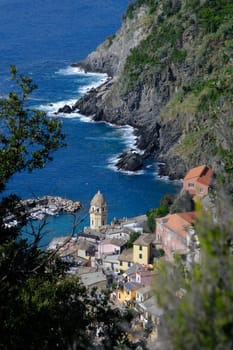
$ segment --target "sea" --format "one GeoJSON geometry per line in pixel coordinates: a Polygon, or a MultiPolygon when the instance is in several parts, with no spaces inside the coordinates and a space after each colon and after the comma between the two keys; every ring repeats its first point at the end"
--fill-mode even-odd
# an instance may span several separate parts
{"type": "MultiPolygon", "coordinates": [[[[107,201],[109,214],[108,218],[109,224],[113,218],[129,218],[147,213],[151,209],[157,207],[162,197],[169,193],[177,193],[180,189],[180,183],[172,182],[165,178],[159,178],[157,172],[157,163],[153,160],[148,160],[143,170],[135,173],[118,171],[115,166],[116,160],[123,151],[130,149],[136,149],[136,140],[132,128],[128,126],[120,127],[101,122],[93,122],[91,118],[75,113],[67,115],[55,115],[59,107],[67,104],[71,105],[86,92],[104,82],[108,76],[103,74],[85,73],[79,69],[71,67],[72,63],[82,60],[102,42],[109,36],[113,35],[121,26],[123,16],[129,3],[125,0],[20,0],[0,0],[0,97],[4,96],[14,88],[10,79],[9,68],[11,64],[17,66],[19,72],[32,78],[38,89],[32,93],[28,102],[30,107],[46,111],[48,118],[59,118],[62,122],[63,131],[66,135],[67,146],[54,153],[54,160],[48,163],[45,169],[35,170],[30,174],[25,172],[14,175],[7,185],[4,196],[14,193],[24,199],[41,197],[45,195],[60,196],[82,202],[82,210],[78,213],[75,224],[77,233],[82,230],[84,226],[89,226],[89,219],[88,212],[91,199],[99,189],[107,201]]],[[[45,246],[55,236],[70,235],[74,222],[74,216],[64,214],[48,218],[43,242],[45,246]]]]}

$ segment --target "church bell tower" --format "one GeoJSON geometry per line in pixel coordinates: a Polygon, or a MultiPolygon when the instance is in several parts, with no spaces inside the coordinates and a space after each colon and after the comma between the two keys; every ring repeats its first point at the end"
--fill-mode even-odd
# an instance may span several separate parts
{"type": "Polygon", "coordinates": [[[95,195],[91,201],[89,215],[90,213],[90,228],[96,230],[100,229],[103,226],[107,225],[108,210],[106,201],[104,197],[100,191],[98,191],[95,195]]]}

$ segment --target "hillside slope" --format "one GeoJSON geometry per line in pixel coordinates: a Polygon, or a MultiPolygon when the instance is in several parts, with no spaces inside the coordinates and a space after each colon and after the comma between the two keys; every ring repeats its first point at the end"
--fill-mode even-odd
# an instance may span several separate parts
{"type": "Polygon", "coordinates": [[[180,178],[188,168],[204,163],[212,167],[219,176],[219,180],[227,185],[232,192],[233,153],[233,0],[139,0],[130,5],[123,20],[122,28],[114,36],[109,38],[84,60],[76,64],[89,71],[107,72],[112,78],[99,89],[93,90],[78,101],[74,108],[78,108],[84,114],[94,114],[96,120],[104,120],[118,124],[129,124],[138,129],[138,145],[145,150],[145,157],[153,155],[160,162],[165,163],[160,172],[174,178],[180,178]]]}

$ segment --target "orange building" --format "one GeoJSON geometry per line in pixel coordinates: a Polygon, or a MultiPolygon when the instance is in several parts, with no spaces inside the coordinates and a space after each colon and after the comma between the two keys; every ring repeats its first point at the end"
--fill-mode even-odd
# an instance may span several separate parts
{"type": "Polygon", "coordinates": [[[126,303],[130,301],[132,301],[136,299],[136,294],[137,290],[141,288],[143,286],[139,283],[135,282],[126,282],[122,287],[117,289],[117,300],[121,302],[126,303]]]}
{"type": "Polygon", "coordinates": [[[205,165],[201,165],[201,166],[196,167],[189,170],[184,179],[183,186],[183,190],[188,192],[198,197],[200,197],[204,196],[208,194],[209,188],[212,182],[213,176],[213,171],[205,165]]]}
{"type": "Polygon", "coordinates": [[[173,260],[173,253],[179,253],[187,255],[189,248],[191,235],[194,233],[193,226],[192,226],[195,220],[196,216],[196,212],[186,212],[182,213],[169,214],[164,217],[156,219],[156,240],[161,242],[162,246],[166,256],[169,260],[173,260]]]}

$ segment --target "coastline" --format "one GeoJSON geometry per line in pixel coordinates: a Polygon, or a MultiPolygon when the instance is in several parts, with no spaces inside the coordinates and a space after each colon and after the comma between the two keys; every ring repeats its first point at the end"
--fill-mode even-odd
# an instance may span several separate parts
{"type": "Polygon", "coordinates": [[[100,76],[101,78],[99,82],[82,89],[83,95],[81,95],[79,99],[74,102],[74,100],[69,101],[55,111],[54,110],[55,105],[49,106],[53,109],[52,113],[58,116],[62,116],[67,115],[71,116],[78,113],[80,120],[85,121],[84,118],[89,118],[88,121],[105,123],[113,127],[126,128],[130,130],[131,138],[130,142],[127,142],[125,150],[121,153],[111,159],[109,166],[112,170],[117,171],[121,171],[126,174],[133,175],[142,174],[143,170],[143,160],[148,158],[147,150],[140,147],[141,140],[141,136],[138,128],[128,123],[119,124],[112,121],[97,118],[97,117],[92,109],[92,106],[90,106],[90,110],[85,113],[80,109],[80,100],[88,98],[91,95],[98,93],[98,90],[106,92],[108,89],[108,85],[112,83],[112,78],[105,73],[93,72],[84,71],[80,66],[74,66],[70,65],[66,70],[61,70],[69,73],[66,74],[75,74],[96,76],[100,76]]]}

